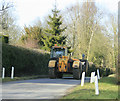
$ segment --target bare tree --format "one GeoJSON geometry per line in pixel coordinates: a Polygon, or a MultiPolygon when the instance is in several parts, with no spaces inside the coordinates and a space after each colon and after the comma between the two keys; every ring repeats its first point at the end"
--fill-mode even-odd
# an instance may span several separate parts
{"type": "Polygon", "coordinates": [[[1,34],[8,35],[9,35],[9,41],[11,44],[15,44],[18,39],[19,39],[20,33],[20,28],[17,24],[16,26],[16,22],[15,19],[16,21],[14,14],[13,16],[13,11],[15,8],[13,3],[11,2],[7,2],[4,0],[0,3],[0,8],[1,6],[0,11],[0,24],[1,34]]]}
{"type": "Polygon", "coordinates": [[[12,7],[14,6],[12,4],[7,2],[7,4],[4,0],[2,1],[0,7],[1,5],[0,14],[0,23],[2,30],[7,30],[9,26],[9,21],[8,23],[9,16],[8,18],[9,14],[8,16],[8,10],[12,7]]]}
{"type": "MultiPolygon", "coordinates": [[[[66,11],[65,18],[67,13],[67,16],[66,21],[69,27],[68,26],[68,31],[69,35],[67,36],[71,36],[72,39],[69,41],[72,42],[72,46],[74,54],[75,54],[80,57],[82,56],[80,54],[84,53],[87,57],[88,60],[90,49],[91,44],[94,33],[95,30],[98,24],[98,20],[99,19],[96,19],[97,11],[97,7],[96,7],[94,2],[84,2],[83,4],[79,4],[79,3],[75,5],[70,8],[69,7],[66,11]]],[[[100,14],[98,15],[100,16],[102,15],[100,14]]],[[[100,17],[99,18],[100,20],[100,17]]],[[[97,17],[98,18],[98,16],[97,17]]]]}

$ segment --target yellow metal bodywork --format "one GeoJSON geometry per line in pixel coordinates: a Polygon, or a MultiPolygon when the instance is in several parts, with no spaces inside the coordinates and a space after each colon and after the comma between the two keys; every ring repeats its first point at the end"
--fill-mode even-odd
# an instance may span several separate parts
{"type": "Polygon", "coordinates": [[[50,60],[48,66],[49,67],[55,67],[56,60],[50,60]]]}
{"type": "Polygon", "coordinates": [[[69,68],[68,65],[68,56],[63,56],[59,58],[58,68],[60,72],[67,72],[68,68],[69,68]]]}
{"type": "Polygon", "coordinates": [[[80,61],[74,61],[73,64],[73,66],[71,67],[75,68],[77,68],[75,67],[79,68],[80,61]]]}
{"type": "MultiPolygon", "coordinates": [[[[68,63],[69,57],[67,56],[63,56],[59,58],[59,61],[58,66],[59,72],[68,72],[68,68],[70,71],[71,66],[70,68],[70,63],[68,63]]],[[[79,68],[80,61],[77,59],[72,58],[70,59],[74,60],[72,67],[74,68],[78,67],[76,68],[79,68]],[[76,65],[76,66],[75,67],[75,65],[76,65]]]]}

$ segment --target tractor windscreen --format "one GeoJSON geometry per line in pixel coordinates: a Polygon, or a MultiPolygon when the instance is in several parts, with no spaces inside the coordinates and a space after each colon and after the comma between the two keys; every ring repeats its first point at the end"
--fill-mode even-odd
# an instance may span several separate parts
{"type": "Polygon", "coordinates": [[[53,51],[53,57],[58,57],[65,56],[65,49],[63,48],[54,48],[53,51]]]}

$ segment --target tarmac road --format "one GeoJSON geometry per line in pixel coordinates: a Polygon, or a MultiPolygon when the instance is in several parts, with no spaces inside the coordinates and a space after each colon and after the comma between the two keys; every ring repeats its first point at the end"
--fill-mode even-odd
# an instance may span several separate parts
{"type": "MultiPolygon", "coordinates": [[[[80,80],[75,80],[71,77],[65,77],[62,79],[52,79],[46,78],[30,80],[15,81],[11,82],[3,83],[2,86],[2,99],[59,99],[60,97],[65,95],[67,90],[70,88],[80,84],[80,80]]],[[[85,82],[89,82],[90,78],[85,78],[85,82]]]]}

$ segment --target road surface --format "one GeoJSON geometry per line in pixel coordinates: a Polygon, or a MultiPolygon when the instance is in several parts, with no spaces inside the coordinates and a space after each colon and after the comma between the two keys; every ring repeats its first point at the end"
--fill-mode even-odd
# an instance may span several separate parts
{"type": "MultiPolygon", "coordinates": [[[[2,86],[2,99],[58,99],[66,94],[67,90],[70,89],[70,88],[80,84],[80,80],[76,80],[72,79],[72,77],[67,78],[65,77],[62,79],[52,79],[46,78],[30,80],[15,81],[11,82],[3,83],[2,86]]],[[[89,79],[91,78],[87,78],[86,77],[85,82],[89,82],[89,79]]]]}

